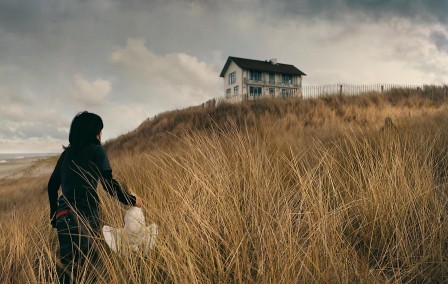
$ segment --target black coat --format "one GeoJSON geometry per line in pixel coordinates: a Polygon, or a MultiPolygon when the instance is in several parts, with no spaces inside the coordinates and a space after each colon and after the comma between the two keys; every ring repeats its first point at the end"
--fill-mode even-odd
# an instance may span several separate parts
{"type": "Polygon", "coordinates": [[[48,194],[50,205],[50,217],[53,225],[55,222],[55,216],[58,211],[66,209],[71,209],[82,215],[97,218],[99,217],[99,200],[97,190],[98,181],[100,180],[105,190],[112,196],[116,196],[120,202],[126,205],[135,205],[136,198],[123,189],[117,181],[113,179],[111,167],[104,148],[99,143],[90,143],[80,148],[68,147],[61,155],[51,176],[48,185],[48,194]],[[62,189],[62,194],[58,200],[58,192],[60,186],[62,189]]]}

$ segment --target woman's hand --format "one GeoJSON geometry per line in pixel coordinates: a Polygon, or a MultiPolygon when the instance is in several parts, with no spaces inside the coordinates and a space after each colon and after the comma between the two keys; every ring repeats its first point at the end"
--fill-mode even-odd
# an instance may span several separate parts
{"type": "Polygon", "coordinates": [[[142,206],[142,199],[136,195],[135,194],[136,202],[135,200],[135,205],[133,206],[140,207],[142,206]]]}

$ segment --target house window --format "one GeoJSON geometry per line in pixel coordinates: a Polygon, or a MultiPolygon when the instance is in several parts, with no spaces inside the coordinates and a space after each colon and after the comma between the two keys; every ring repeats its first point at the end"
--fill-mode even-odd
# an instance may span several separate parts
{"type": "Polygon", "coordinates": [[[261,96],[262,90],[262,89],[263,88],[259,87],[250,86],[249,88],[249,92],[251,96],[261,96]]]}
{"type": "Polygon", "coordinates": [[[269,93],[273,98],[275,95],[275,88],[269,88],[269,93]]]}
{"type": "Polygon", "coordinates": [[[275,73],[271,73],[273,72],[269,73],[269,84],[270,84],[274,85],[275,83],[275,73]]]}
{"type": "Polygon", "coordinates": [[[229,85],[231,85],[235,83],[236,81],[236,72],[233,72],[229,74],[229,85]]]}
{"type": "Polygon", "coordinates": [[[258,71],[254,71],[250,70],[249,73],[249,79],[253,81],[262,81],[262,72],[258,71]]]}
{"type": "Polygon", "coordinates": [[[292,90],[290,89],[282,89],[282,97],[285,98],[292,96],[292,90]]]}
{"type": "Polygon", "coordinates": [[[234,93],[235,95],[239,94],[239,86],[235,86],[234,89],[234,93]]]}
{"type": "Polygon", "coordinates": [[[231,95],[231,89],[229,88],[227,89],[226,90],[226,97],[230,97],[231,95]]]}
{"type": "Polygon", "coordinates": [[[284,74],[282,74],[282,83],[285,84],[292,84],[292,75],[284,74]]]}

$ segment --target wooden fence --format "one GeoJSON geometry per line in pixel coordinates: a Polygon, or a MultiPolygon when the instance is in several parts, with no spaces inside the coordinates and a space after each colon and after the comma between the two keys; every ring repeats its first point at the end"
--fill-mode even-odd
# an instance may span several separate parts
{"type": "Polygon", "coordinates": [[[421,85],[409,85],[387,84],[374,84],[362,85],[340,84],[334,84],[330,85],[308,86],[302,86],[302,98],[314,98],[324,96],[337,94],[352,95],[357,95],[370,92],[380,92],[389,91],[393,89],[420,89],[424,87],[421,85]]]}
{"type": "MultiPolygon", "coordinates": [[[[396,89],[419,90],[426,95],[435,98],[448,97],[448,85],[442,85],[438,86],[434,85],[411,85],[389,84],[376,84],[362,85],[340,84],[333,84],[331,85],[307,86],[302,86],[301,91],[300,89],[293,95],[284,97],[282,96],[278,97],[286,99],[292,97],[299,97],[305,99],[317,98],[332,95],[359,95],[364,93],[375,92],[380,93],[396,89]]],[[[237,95],[227,97],[218,97],[210,100],[202,104],[202,107],[206,108],[210,107],[214,107],[223,102],[232,103],[236,103],[247,100],[256,100],[273,96],[269,95],[259,96],[237,95]]]]}

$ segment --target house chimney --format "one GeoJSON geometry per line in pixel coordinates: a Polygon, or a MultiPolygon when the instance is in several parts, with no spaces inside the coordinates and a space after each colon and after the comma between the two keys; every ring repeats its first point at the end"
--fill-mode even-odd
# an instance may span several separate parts
{"type": "Polygon", "coordinates": [[[277,63],[277,58],[274,58],[270,59],[271,64],[276,65],[277,63]]]}

